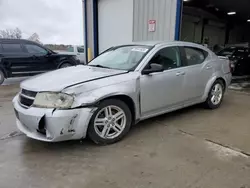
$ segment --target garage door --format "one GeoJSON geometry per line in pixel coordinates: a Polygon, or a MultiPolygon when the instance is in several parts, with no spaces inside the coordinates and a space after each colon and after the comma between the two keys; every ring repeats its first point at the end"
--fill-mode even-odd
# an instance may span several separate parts
{"type": "Polygon", "coordinates": [[[209,40],[209,47],[212,48],[213,48],[213,46],[217,44],[222,45],[224,45],[225,41],[225,28],[212,25],[207,25],[205,26],[204,35],[204,39],[206,36],[209,40]]]}
{"type": "Polygon", "coordinates": [[[181,39],[183,41],[194,42],[195,38],[195,24],[192,22],[182,22],[182,26],[181,39]]]}
{"type": "Polygon", "coordinates": [[[127,43],[131,43],[132,41],[133,33],[133,0],[99,0],[98,5],[98,16],[99,24],[98,22],[99,32],[98,34],[99,38],[99,53],[103,52],[103,51],[112,46],[127,43]]]}
{"type": "Polygon", "coordinates": [[[200,18],[198,17],[192,16],[185,14],[184,13],[182,18],[181,33],[181,39],[182,41],[195,42],[200,42],[201,36],[201,26],[200,18]]]}

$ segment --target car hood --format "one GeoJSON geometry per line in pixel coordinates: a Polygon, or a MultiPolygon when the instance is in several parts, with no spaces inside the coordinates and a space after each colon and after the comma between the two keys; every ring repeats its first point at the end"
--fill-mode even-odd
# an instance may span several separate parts
{"type": "Polygon", "coordinates": [[[68,52],[70,53],[64,52],[66,53],[61,52],[59,53],[55,53],[50,55],[53,57],[69,57],[77,55],[73,53],[68,52]]]}
{"type": "Polygon", "coordinates": [[[55,51],[55,54],[51,54],[54,56],[62,56],[63,55],[70,56],[77,55],[73,52],[61,51],[55,51]]]}
{"type": "Polygon", "coordinates": [[[21,88],[28,90],[39,92],[42,91],[60,91],[64,89],[65,88],[83,83],[92,81],[109,77],[127,73],[127,71],[120,70],[108,69],[94,67],[79,65],[72,67],[64,68],[49,72],[39,75],[36,76],[26,80],[21,83],[21,88]]]}

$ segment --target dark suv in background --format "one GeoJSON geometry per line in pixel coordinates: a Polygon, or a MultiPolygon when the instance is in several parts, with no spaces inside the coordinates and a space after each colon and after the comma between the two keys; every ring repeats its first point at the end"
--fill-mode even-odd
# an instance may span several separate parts
{"type": "Polygon", "coordinates": [[[250,48],[248,47],[234,46],[230,46],[232,47],[227,47],[220,51],[216,53],[219,56],[225,56],[229,58],[233,66],[234,66],[232,75],[237,76],[250,75],[250,48]]]}
{"type": "Polygon", "coordinates": [[[20,39],[0,39],[0,84],[2,84],[6,78],[14,77],[31,76],[56,69],[80,64],[80,61],[73,55],[63,54],[59,54],[50,50],[43,46],[37,43],[31,41],[20,39]]]}

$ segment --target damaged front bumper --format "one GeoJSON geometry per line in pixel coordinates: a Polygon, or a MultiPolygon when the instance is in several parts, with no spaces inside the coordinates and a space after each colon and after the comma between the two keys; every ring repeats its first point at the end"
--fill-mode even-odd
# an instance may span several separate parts
{"type": "Polygon", "coordinates": [[[49,142],[55,142],[85,138],[89,122],[92,115],[94,111],[94,108],[83,108],[63,110],[53,109],[39,108],[31,107],[27,109],[20,106],[18,99],[18,95],[13,99],[13,103],[16,115],[16,121],[18,129],[29,137],[38,140],[49,142]]]}

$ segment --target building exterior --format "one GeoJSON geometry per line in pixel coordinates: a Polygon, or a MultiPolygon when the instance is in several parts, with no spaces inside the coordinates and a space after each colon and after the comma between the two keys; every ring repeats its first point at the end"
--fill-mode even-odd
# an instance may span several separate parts
{"type": "MultiPolygon", "coordinates": [[[[227,15],[228,11],[235,9],[235,1],[231,0],[226,1],[222,0],[83,0],[85,39],[85,46],[88,50],[87,57],[88,60],[114,45],[134,42],[138,41],[179,40],[205,44],[212,50],[215,45],[223,46],[226,44],[250,42],[250,16],[248,16],[248,8],[243,5],[239,5],[237,11],[238,17],[227,15]]],[[[246,2],[250,5],[250,1],[246,2]]],[[[238,0],[242,2],[243,0],[238,0]]]]}
{"type": "Polygon", "coordinates": [[[111,46],[139,41],[158,40],[178,40],[180,36],[180,30],[182,6],[182,0],[84,0],[83,3],[85,27],[85,47],[89,49],[89,51],[87,59],[91,59],[91,56],[96,56],[111,46]]]}

